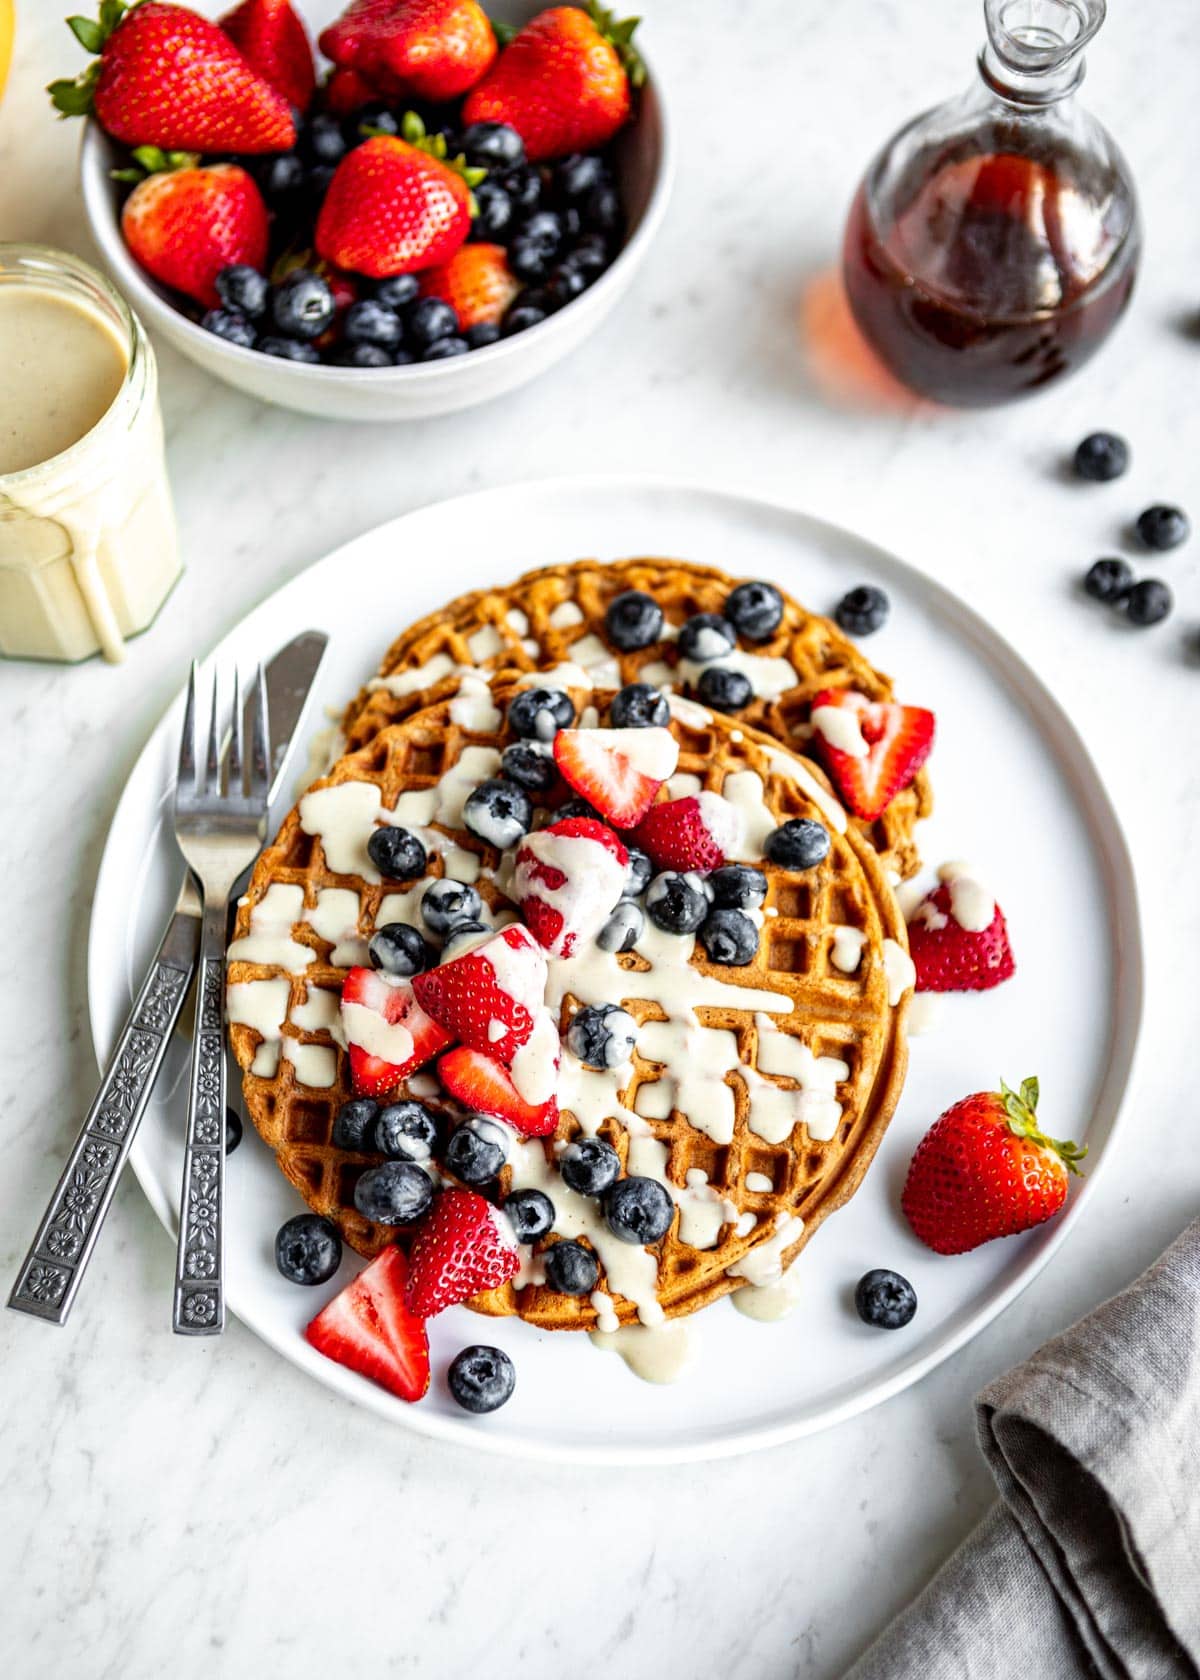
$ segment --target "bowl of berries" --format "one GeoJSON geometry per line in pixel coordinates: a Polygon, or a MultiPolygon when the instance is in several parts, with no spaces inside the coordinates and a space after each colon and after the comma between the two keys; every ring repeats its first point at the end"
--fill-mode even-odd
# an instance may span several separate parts
{"type": "Polygon", "coordinates": [[[79,78],[52,84],[51,96],[61,113],[88,117],[81,150],[81,186],[91,229],[113,278],[146,323],[192,360],[240,390],[301,412],[362,421],[421,418],[471,407],[527,382],[586,339],[625,293],[665,213],[672,167],[661,97],[633,40],[635,21],[620,22],[598,3],[541,7],[533,0],[509,0],[502,25],[475,0],[340,0],[264,0],[243,0],[217,18],[218,6],[103,0],[97,21],[72,17],[70,29],[93,58],[79,78]]]}

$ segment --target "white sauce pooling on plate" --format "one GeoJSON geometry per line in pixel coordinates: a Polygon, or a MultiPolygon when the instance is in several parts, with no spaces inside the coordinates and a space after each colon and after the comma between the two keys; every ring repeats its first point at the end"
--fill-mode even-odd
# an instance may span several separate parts
{"type": "Polygon", "coordinates": [[[611,1331],[597,1330],[589,1333],[590,1342],[596,1348],[617,1353],[631,1372],[642,1380],[658,1384],[668,1384],[679,1380],[693,1360],[696,1348],[694,1328],[685,1320],[675,1320],[650,1330],[643,1324],[625,1326],[611,1331]]]}

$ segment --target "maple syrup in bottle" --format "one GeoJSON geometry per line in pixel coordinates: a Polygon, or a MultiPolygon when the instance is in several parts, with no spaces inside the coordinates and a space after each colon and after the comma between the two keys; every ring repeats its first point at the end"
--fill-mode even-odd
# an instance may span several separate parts
{"type": "Polygon", "coordinates": [[[984,0],[988,40],[979,58],[979,80],[966,94],[916,118],[893,137],[868,168],[851,208],[844,240],[843,270],[849,303],[862,333],[893,373],[917,394],[959,407],[997,404],[1036,391],[1084,363],[1108,336],[1129,301],[1141,252],[1136,193],[1127,164],[1110,136],[1074,98],[1084,72],[1082,52],[1105,18],[1105,0],[984,0]]]}

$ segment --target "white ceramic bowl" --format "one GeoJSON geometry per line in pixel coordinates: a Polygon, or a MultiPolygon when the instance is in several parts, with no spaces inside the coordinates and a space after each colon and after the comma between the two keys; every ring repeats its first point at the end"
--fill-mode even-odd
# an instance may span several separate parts
{"type": "MultiPolygon", "coordinates": [[[[261,399],[319,417],[369,421],[418,419],[456,411],[485,402],[529,381],[584,341],[624,296],[664,216],[674,167],[660,87],[650,72],[641,91],[637,120],[617,138],[615,153],[620,190],[628,221],[627,241],[609,269],[584,294],[536,327],[462,357],[389,369],[352,369],[289,362],[230,344],[203,330],[174,305],[171,293],[146,274],[128,253],[119,228],[120,186],[109,178],[118,150],[95,122],[87,123],[79,156],[83,199],[91,230],[110,275],[144,323],[192,360],[225,382],[261,399]]],[[[314,35],[342,6],[319,0],[301,7],[314,35]]],[[[506,19],[519,23],[543,8],[547,0],[513,0],[502,8],[506,19]]]]}

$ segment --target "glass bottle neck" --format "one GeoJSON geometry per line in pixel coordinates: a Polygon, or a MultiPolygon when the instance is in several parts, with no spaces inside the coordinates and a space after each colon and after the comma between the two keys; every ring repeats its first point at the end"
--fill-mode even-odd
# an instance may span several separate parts
{"type": "Polygon", "coordinates": [[[1086,67],[1082,53],[1049,70],[1040,70],[1035,73],[1022,73],[1001,59],[989,40],[981,50],[978,59],[979,74],[989,91],[1012,104],[1037,110],[1057,103],[1074,94],[1083,81],[1086,67]]]}

